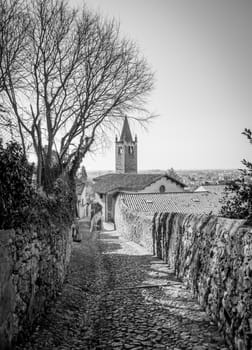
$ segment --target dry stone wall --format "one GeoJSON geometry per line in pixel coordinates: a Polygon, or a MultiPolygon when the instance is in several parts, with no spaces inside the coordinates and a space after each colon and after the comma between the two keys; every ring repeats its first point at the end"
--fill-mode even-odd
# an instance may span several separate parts
{"type": "Polygon", "coordinates": [[[69,229],[64,227],[58,228],[52,224],[45,228],[39,228],[33,227],[23,230],[19,229],[13,230],[0,230],[0,339],[1,349],[11,349],[16,341],[27,334],[37,318],[43,313],[49,301],[55,297],[62,285],[70,258],[71,250],[71,233],[69,229]]]}
{"type": "Polygon", "coordinates": [[[154,215],[153,224],[153,234],[155,242],[157,256],[166,260],[174,270],[175,274],[185,282],[211,317],[224,332],[228,343],[233,349],[252,349],[252,228],[243,226],[243,221],[227,219],[214,216],[199,215],[199,216],[168,213],[154,215]]]}
{"type": "Polygon", "coordinates": [[[139,244],[144,247],[152,254],[153,252],[152,226],[152,217],[148,217],[144,215],[138,214],[131,210],[118,198],[115,205],[115,220],[116,228],[125,239],[130,240],[134,242],[139,244]]]}
{"type": "Polygon", "coordinates": [[[252,349],[252,228],[244,226],[244,221],[227,219],[211,215],[188,215],[176,213],[163,213],[155,214],[152,220],[152,230],[150,223],[151,219],[133,212],[120,201],[117,201],[116,210],[116,227],[125,237],[143,245],[149,250],[168,263],[175,273],[192,291],[212,319],[218,324],[219,328],[224,334],[231,349],[245,350],[252,349]]]}

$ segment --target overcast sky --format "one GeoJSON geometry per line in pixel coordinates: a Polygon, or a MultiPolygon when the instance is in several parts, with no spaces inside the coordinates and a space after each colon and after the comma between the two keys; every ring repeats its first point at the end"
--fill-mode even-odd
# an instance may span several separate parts
{"type": "MultiPolygon", "coordinates": [[[[150,100],[149,109],[160,116],[148,127],[148,132],[141,129],[132,130],[133,134],[138,133],[138,169],[194,169],[239,168],[244,157],[252,161],[252,146],[241,133],[245,127],[252,127],[252,0],[246,0],[85,0],[87,6],[100,11],[104,15],[118,19],[121,24],[121,32],[135,41],[156,74],[156,85],[150,100]]],[[[111,147],[101,154],[87,158],[84,163],[88,171],[99,169],[115,169],[114,152],[114,136],[111,147]]],[[[82,5],[82,0],[70,0],[72,5],[82,5]]]]}

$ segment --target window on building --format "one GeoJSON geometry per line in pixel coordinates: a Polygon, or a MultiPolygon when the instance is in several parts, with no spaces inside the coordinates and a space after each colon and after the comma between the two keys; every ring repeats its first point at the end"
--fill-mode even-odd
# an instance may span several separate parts
{"type": "Polygon", "coordinates": [[[134,152],[134,147],[132,146],[128,146],[128,150],[129,154],[133,154],[134,152]]]}
{"type": "Polygon", "coordinates": [[[123,152],[123,147],[118,147],[118,154],[122,154],[123,152]]]}
{"type": "Polygon", "coordinates": [[[164,193],[165,191],[165,186],[163,185],[161,185],[159,189],[160,194],[161,193],[164,193]]]}

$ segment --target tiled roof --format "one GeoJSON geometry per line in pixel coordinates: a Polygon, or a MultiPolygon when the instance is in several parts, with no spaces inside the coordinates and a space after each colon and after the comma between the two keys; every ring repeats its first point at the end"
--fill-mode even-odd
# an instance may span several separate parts
{"type": "Polygon", "coordinates": [[[218,194],[222,194],[226,191],[225,190],[226,185],[203,185],[203,186],[207,192],[218,194]]]}
{"type": "Polygon", "coordinates": [[[220,209],[222,205],[220,201],[222,197],[211,193],[201,192],[178,192],[176,193],[166,193],[162,194],[158,193],[154,193],[150,194],[146,193],[121,193],[120,196],[125,205],[134,210],[134,211],[143,212],[151,214],[157,212],[174,212],[192,214],[207,214],[211,212],[214,214],[218,214],[220,209]]]}
{"type": "Polygon", "coordinates": [[[133,141],[129,125],[127,117],[125,117],[123,126],[120,138],[120,141],[133,142],[133,141]]]}
{"type": "Polygon", "coordinates": [[[123,191],[139,191],[143,189],[147,186],[155,182],[161,178],[165,176],[171,180],[178,184],[182,187],[184,187],[184,184],[177,180],[170,177],[163,173],[155,174],[121,174],[113,173],[111,174],[107,174],[93,179],[95,182],[94,187],[94,191],[98,193],[106,193],[112,191],[118,190],[123,191]]]}

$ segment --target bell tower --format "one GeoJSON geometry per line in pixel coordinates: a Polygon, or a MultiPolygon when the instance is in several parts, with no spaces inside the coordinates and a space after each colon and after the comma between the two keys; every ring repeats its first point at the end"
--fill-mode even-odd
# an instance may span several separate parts
{"type": "Polygon", "coordinates": [[[115,142],[115,149],[116,169],[116,173],[137,173],[137,137],[135,136],[134,142],[132,136],[130,129],[129,124],[127,117],[125,117],[120,139],[116,137],[115,142]]]}

